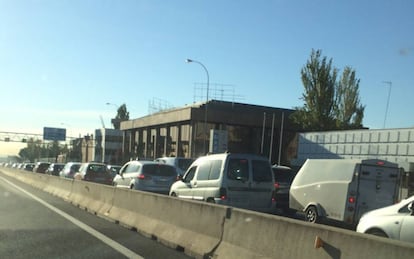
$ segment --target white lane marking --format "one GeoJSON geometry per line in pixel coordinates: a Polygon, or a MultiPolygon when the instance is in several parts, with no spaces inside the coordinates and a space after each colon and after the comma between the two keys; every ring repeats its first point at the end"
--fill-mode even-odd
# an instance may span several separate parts
{"type": "Polygon", "coordinates": [[[77,226],[90,234],[100,240],[104,243],[111,247],[115,250],[129,258],[143,259],[144,257],[141,256],[132,251],[113,240],[87,225],[66,213],[51,205],[45,201],[16,185],[4,178],[0,176],[1,179],[30,197],[43,205],[61,216],[65,218],[77,226]]]}

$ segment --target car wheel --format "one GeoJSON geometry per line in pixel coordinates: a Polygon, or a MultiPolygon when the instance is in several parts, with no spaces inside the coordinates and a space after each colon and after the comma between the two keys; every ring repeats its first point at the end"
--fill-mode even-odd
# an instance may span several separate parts
{"type": "Polygon", "coordinates": [[[170,196],[175,197],[177,197],[176,193],[173,192],[173,194],[172,192],[170,196]]]}
{"type": "Polygon", "coordinates": [[[213,198],[209,198],[205,201],[208,203],[215,203],[215,200],[213,198]]]}
{"type": "Polygon", "coordinates": [[[134,189],[134,185],[132,183],[130,186],[130,189],[134,189]]]}
{"type": "Polygon", "coordinates": [[[313,223],[318,223],[320,221],[319,216],[317,210],[315,206],[311,206],[307,208],[305,212],[305,217],[306,221],[313,223]]]}
{"type": "Polygon", "coordinates": [[[381,230],[377,229],[373,229],[368,231],[365,233],[377,236],[382,237],[388,238],[387,234],[381,230]]]}

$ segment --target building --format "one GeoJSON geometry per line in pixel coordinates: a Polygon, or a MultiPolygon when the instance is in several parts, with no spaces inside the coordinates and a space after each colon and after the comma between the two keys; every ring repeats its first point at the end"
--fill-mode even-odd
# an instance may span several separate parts
{"type": "Polygon", "coordinates": [[[94,157],[94,161],[106,163],[111,164],[119,164],[123,163],[122,153],[123,133],[121,130],[104,128],[95,130],[95,144],[94,157]]]}
{"type": "Polygon", "coordinates": [[[345,158],[368,159],[373,158],[385,160],[392,162],[397,163],[407,171],[413,171],[414,167],[414,128],[407,128],[403,129],[378,129],[370,130],[366,129],[356,130],[332,131],[322,132],[312,132],[300,133],[298,136],[298,151],[296,159],[292,163],[299,165],[303,164],[307,158],[345,158]]]}
{"type": "Polygon", "coordinates": [[[269,157],[272,163],[279,162],[284,163],[289,160],[293,153],[289,151],[289,145],[295,134],[288,117],[294,110],[222,101],[212,100],[207,102],[197,103],[180,108],[165,110],[154,114],[131,120],[121,122],[121,129],[124,135],[123,152],[127,158],[141,158],[152,159],[163,156],[191,157],[195,158],[215,150],[215,146],[218,142],[221,147],[226,147],[228,152],[239,152],[261,154],[269,157]],[[224,141],[228,143],[219,143],[224,141]],[[216,140],[215,136],[219,136],[216,140]]]}
{"type": "Polygon", "coordinates": [[[292,161],[292,165],[299,167],[309,158],[317,159],[330,158],[379,159],[397,163],[405,172],[403,179],[404,185],[408,190],[407,197],[414,194],[414,128],[401,128],[403,129],[358,130],[338,131],[298,133],[297,146],[298,146],[297,157],[292,161]]]}

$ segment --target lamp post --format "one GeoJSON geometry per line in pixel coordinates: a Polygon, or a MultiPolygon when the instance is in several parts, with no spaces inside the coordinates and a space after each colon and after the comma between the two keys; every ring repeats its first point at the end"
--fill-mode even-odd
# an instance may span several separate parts
{"type": "Polygon", "coordinates": [[[383,83],[388,84],[389,88],[388,89],[388,94],[385,113],[383,127],[384,129],[386,125],[386,121],[388,112],[390,97],[392,85],[392,82],[390,81],[383,81],[383,83]]]}
{"type": "Polygon", "coordinates": [[[114,106],[118,109],[120,106],[113,103],[107,102],[106,105],[110,105],[114,106]]]}
{"type": "Polygon", "coordinates": [[[206,151],[207,131],[207,117],[208,109],[209,91],[209,73],[206,67],[201,62],[194,60],[190,59],[186,59],[186,63],[196,63],[202,66],[206,73],[207,79],[206,99],[205,107],[204,122],[204,133],[203,150],[204,154],[208,153],[206,151]]]}

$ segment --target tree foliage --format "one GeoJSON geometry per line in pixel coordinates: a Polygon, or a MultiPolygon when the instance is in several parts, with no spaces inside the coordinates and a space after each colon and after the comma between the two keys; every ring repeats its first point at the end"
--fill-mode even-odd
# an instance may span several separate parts
{"type": "Polygon", "coordinates": [[[354,128],[362,128],[362,123],[363,115],[365,107],[360,104],[359,91],[359,86],[360,80],[356,78],[355,71],[351,67],[347,66],[344,70],[340,79],[338,83],[336,97],[336,107],[335,111],[336,119],[336,124],[337,128],[343,129],[354,128]]]}
{"type": "Polygon", "coordinates": [[[112,123],[115,129],[120,129],[120,123],[123,121],[129,120],[129,113],[127,110],[126,104],[122,104],[122,105],[118,107],[117,114],[115,118],[111,120],[112,123]]]}
{"type": "Polygon", "coordinates": [[[68,149],[66,145],[64,146],[59,145],[59,141],[55,141],[48,143],[43,143],[42,140],[34,139],[32,138],[27,141],[27,147],[20,150],[19,153],[20,158],[24,161],[29,161],[33,162],[39,159],[44,158],[57,158],[57,156],[63,153],[67,153],[68,149]]]}
{"type": "Polygon", "coordinates": [[[338,71],[332,64],[332,59],[328,60],[326,56],[322,56],[322,50],[312,50],[311,54],[309,59],[301,71],[301,77],[304,88],[304,92],[301,99],[304,101],[304,106],[297,108],[296,112],[292,114],[292,120],[304,130],[327,130],[357,128],[361,128],[364,110],[365,107],[360,104],[359,93],[359,84],[360,80],[356,78],[355,71],[348,67],[344,69],[339,81],[337,81],[338,71]]]}

